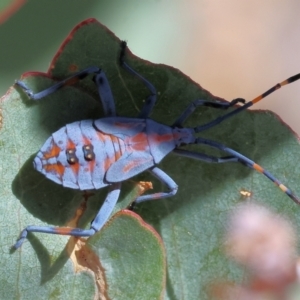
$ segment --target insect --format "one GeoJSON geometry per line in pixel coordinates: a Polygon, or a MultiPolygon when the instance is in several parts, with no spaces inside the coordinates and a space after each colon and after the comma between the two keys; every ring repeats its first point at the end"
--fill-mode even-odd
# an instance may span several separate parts
{"type": "Polygon", "coordinates": [[[196,136],[196,134],[215,126],[227,119],[243,111],[281,87],[300,79],[300,73],[276,85],[251,101],[246,103],[244,99],[238,98],[228,102],[215,102],[201,99],[193,101],[183,112],[171,126],[158,123],[149,118],[157,98],[157,93],[154,86],[125,62],[126,42],[121,42],[121,49],[119,59],[120,65],[127,71],[135,76],[146,86],[150,93],[137,118],[117,117],[114,100],[110,86],[104,71],[97,67],[90,67],[71,76],[38,93],[34,93],[21,81],[16,81],[16,85],[23,89],[30,99],[39,100],[65,86],[83,78],[90,74],[94,74],[94,79],[106,117],[100,119],[79,121],[66,125],[51,135],[39,151],[34,160],[34,168],[51,180],[66,187],[82,190],[100,189],[109,185],[109,191],[102,206],[88,229],[63,227],[29,226],[22,231],[13,248],[19,248],[27,237],[28,232],[40,232],[44,233],[85,237],[91,236],[101,229],[108,219],[119,197],[122,182],[146,170],[156,177],[167,186],[169,191],[143,195],[136,198],[134,203],[170,197],[176,194],[178,187],[171,177],[157,166],[166,155],[172,152],[182,156],[199,160],[210,163],[223,163],[238,162],[263,174],[272,181],[295,202],[300,204],[300,200],[284,185],[270,173],[250,159],[230,148],[218,142],[196,136]],[[192,128],[187,128],[183,126],[184,121],[201,105],[224,110],[234,107],[231,111],[206,124],[192,128]],[[222,157],[212,156],[183,149],[182,146],[189,144],[203,144],[220,150],[229,155],[222,157]]]}

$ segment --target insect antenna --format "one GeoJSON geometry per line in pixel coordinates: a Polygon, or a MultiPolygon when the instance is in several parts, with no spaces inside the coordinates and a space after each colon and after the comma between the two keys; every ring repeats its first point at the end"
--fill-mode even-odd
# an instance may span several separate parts
{"type": "Polygon", "coordinates": [[[219,124],[225,120],[241,112],[250,107],[269,95],[282,87],[282,86],[287,85],[291,83],[300,79],[300,73],[298,74],[293,76],[275,85],[271,88],[262,94],[258,96],[252,100],[226,114],[223,115],[219,117],[214,120],[203,125],[198,126],[194,128],[195,132],[200,132],[206,130],[219,124]]]}

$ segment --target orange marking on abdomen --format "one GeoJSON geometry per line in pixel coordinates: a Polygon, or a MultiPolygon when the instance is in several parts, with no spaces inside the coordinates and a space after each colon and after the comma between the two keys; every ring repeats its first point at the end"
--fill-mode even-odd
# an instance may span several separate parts
{"type": "Polygon", "coordinates": [[[264,169],[259,165],[255,163],[254,162],[253,167],[254,169],[259,172],[262,173],[264,172],[264,169]]]}
{"type": "Polygon", "coordinates": [[[118,150],[120,151],[115,152],[115,161],[117,161],[122,155],[121,149],[118,150]]]}
{"type": "Polygon", "coordinates": [[[78,175],[79,169],[80,166],[78,162],[74,164],[70,164],[70,166],[72,170],[75,175],[78,175]]]}
{"type": "Polygon", "coordinates": [[[111,165],[112,164],[115,162],[115,157],[106,157],[108,158],[104,159],[104,170],[107,171],[111,165]]]}
{"type": "Polygon", "coordinates": [[[91,143],[91,141],[85,136],[83,136],[83,145],[90,145],[91,143]]]}
{"type": "Polygon", "coordinates": [[[101,132],[97,131],[96,132],[99,139],[100,140],[103,142],[105,142],[106,138],[107,138],[106,135],[101,132]]]}
{"type": "Polygon", "coordinates": [[[74,141],[68,140],[67,147],[67,149],[75,149],[76,147],[76,145],[72,142],[74,141]]]}
{"type": "Polygon", "coordinates": [[[56,163],[58,164],[48,164],[44,166],[47,173],[48,172],[54,172],[52,171],[56,172],[61,178],[63,176],[65,169],[65,167],[60,163],[56,163]]]}
{"type": "Polygon", "coordinates": [[[95,159],[90,161],[89,162],[89,171],[92,173],[94,171],[96,160],[95,159]]]}
{"type": "Polygon", "coordinates": [[[57,157],[61,151],[61,149],[62,148],[58,147],[54,142],[53,145],[51,149],[49,150],[51,151],[46,152],[43,154],[45,159],[48,159],[53,157],[57,157]]]}
{"type": "Polygon", "coordinates": [[[116,151],[115,152],[115,161],[117,161],[121,156],[122,155],[120,141],[119,143],[119,138],[113,135],[110,135],[110,137],[114,145],[117,144],[119,149],[116,151]]]}

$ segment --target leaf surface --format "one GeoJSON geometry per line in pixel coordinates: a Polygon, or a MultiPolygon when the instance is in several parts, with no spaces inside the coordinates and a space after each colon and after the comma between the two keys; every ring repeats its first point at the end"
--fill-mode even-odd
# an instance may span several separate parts
{"type": "MultiPolygon", "coordinates": [[[[135,216],[119,213],[94,237],[88,242],[92,250],[100,259],[105,268],[113,290],[103,294],[113,299],[127,284],[136,283],[136,294],[130,299],[155,299],[152,286],[148,280],[155,282],[159,296],[165,284],[164,299],[208,299],[207,286],[221,278],[241,282],[245,276],[244,271],[225,257],[222,250],[224,230],[228,213],[239,203],[248,200],[271,206],[275,211],[286,216],[299,229],[299,207],[262,175],[236,163],[220,164],[210,164],[170,154],[159,166],[180,185],[177,195],[169,199],[152,201],[138,205],[136,211],[146,223],[151,224],[161,236],[166,249],[167,269],[166,282],[163,278],[164,270],[163,248],[156,235],[135,216]],[[139,246],[152,243],[155,250],[144,249],[142,253],[137,250],[135,261],[130,244],[139,246]],[[147,269],[156,260],[157,268],[150,279],[142,280],[142,275],[148,276],[147,269]],[[251,191],[251,199],[244,198],[242,191],[251,191]],[[143,271],[136,282],[134,269],[143,271]],[[128,272],[130,278],[123,278],[122,272],[128,272]],[[135,237],[135,227],[139,233],[135,237]],[[119,249],[125,243],[124,250],[119,249]]],[[[0,161],[2,228],[1,240],[3,259],[3,268],[9,272],[2,279],[0,296],[28,297],[73,299],[79,297],[89,299],[99,291],[92,277],[83,272],[75,274],[67,245],[68,237],[43,234],[33,234],[15,254],[9,254],[9,248],[15,241],[20,231],[29,224],[63,226],[73,218],[84,199],[81,192],[65,189],[43,177],[32,168],[33,157],[50,134],[66,124],[79,120],[102,117],[103,113],[92,76],[73,86],[68,86],[36,103],[32,103],[20,90],[11,89],[1,101],[2,128],[0,132],[0,161]]],[[[92,18],[78,25],[66,40],[56,55],[47,74],[37,73],[26,73],[22,79],[36,92],[53,85],[53,79],[63,79],[73,73],[89,66],[97,65],[105,71],[114,95],[118,116],[136,117],[149,93],[142,83],[119,67],[117,59],[119,54],[119,40],[106,28],[92,18]]],[[[267,111],[246,111],[209,130],[202,132],[201,136],[223,143],[249,157],[271,172],[299,195],[300,172],[297,164],[300,160],[299,142],[295,134],[272,113],[267,111]]],[[[128,52],[126,62],[155,85],[159,96],[151,118],[159,122],[171,125],[187,106],[195,99],[219,100],[176,69],[167,66],[151,64],[136,57],[128,52]]],[[[165,190],[163,185],[146,173],[132,179],[126,184],[115,212],[126,207],[141,192],[136,184],[140,181],[153,182],[155,192],[165,190]]],[[[99,208],[107,192],[104,188],[88,197],[87,206],[78,222],[80,226],[88,226],[99,208]]],[[[204,107],[196,110],[187,122],[187,126],[196,126],[210,121],[223,114],[220,110],[204,107]]],[[[203,146],[191,146],[186,149],[219,156],[227,155],[203,146]]]]}
{"type": "Polygon", "coordinates": [[[25,2],[25,0],[2,0],[0,4],[0,24],[4,23],[7,19],[17,11],[25,2]]]}

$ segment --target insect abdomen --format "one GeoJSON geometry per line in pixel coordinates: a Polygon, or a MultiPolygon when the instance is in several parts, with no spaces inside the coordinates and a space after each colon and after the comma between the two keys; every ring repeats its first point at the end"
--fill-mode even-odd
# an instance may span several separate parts
{"type": "Polygon", "coordinates": [[[37,155],[34,161],[34,167],[48,178],[66,187],[83,190],[98,189],[109,184],[105,180],[105,174],[109,167],[113,163],[122,155],[124,148],[123,141],[113,135],[105,134],[93,127],[93,120],[84,120],[66,125],[53,134],[45,143],[37,155]]]}

